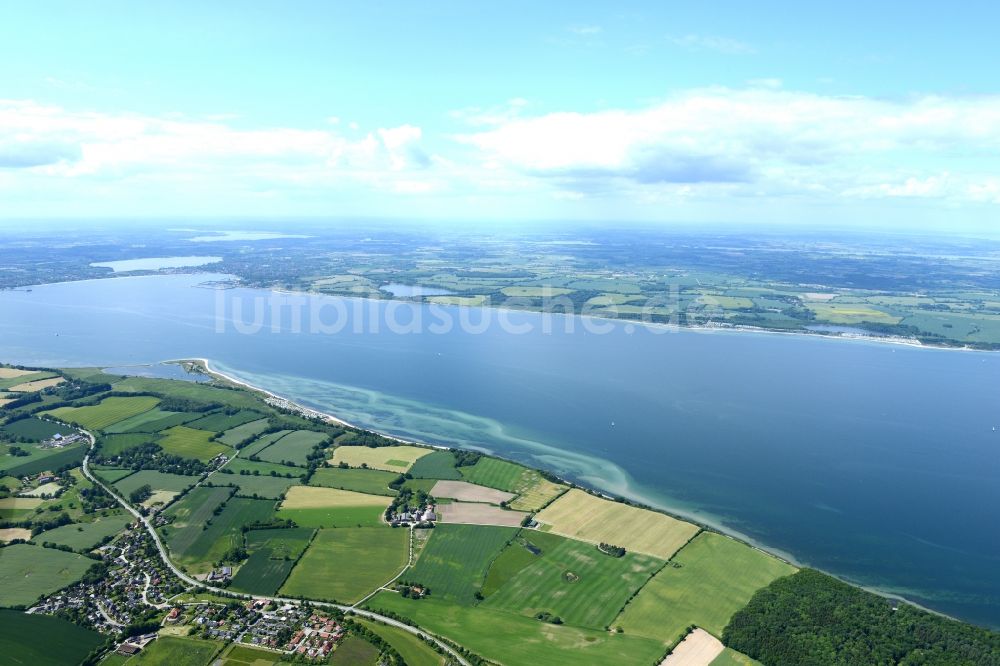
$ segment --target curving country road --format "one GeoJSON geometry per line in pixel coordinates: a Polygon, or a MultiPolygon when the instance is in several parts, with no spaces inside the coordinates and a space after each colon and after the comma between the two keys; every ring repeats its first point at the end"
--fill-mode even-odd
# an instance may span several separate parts
{"type": "MultiPolygon", "coordinates": [[[[82,463],[82,470],[87,479],[107,492],[122,506],[143,524],[153,540],[164,563],[178,578],[188,584],[227,596],[246,599],[263,599],[279,603],[302,604],[302,600],[288,598],[246,594],[235,592],[222,588],[213,587],[191,577],[182,571],[171,561],[166,548],[150,521],[103,482],[93,475],[89,468],[89,460],[97,441],[93,434],[87,431],[83,431],[89,439],[90,445],[82,463]]],[[[375,612],[346,605],[310,600],[312,606],[331,608],[369,618],[403,630],[418,637],[429,639],[445,651],[463,666],[472,666],[469,662],[449,645],[431,633],[375,612]]]]}

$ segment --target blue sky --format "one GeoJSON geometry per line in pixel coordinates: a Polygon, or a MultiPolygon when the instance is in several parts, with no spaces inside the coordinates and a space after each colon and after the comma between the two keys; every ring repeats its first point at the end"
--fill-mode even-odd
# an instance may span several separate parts
{"type": "Polygon", "coordinates": [[[764,223],[992,230],[1000,198],[1000,49],[994,36],[1000,13],[994,3],[963,3],[961,12],[932,2],[756,3],[507,3],[99,2],[19,3],[5,8],[0,35],[0,216],[11,220],[32,217],[284,216],[642,220],[669,223],[764,223]]]}

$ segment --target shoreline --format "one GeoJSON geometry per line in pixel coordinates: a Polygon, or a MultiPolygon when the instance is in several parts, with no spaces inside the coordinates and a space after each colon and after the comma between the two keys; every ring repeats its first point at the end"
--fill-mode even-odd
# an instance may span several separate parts
{"type": "MultiPolygon", "coordinates": [[[[440,307],[471,309],[487,309],[506,312],[585,318],[619,324],[679,332],[688,331],[704,333],[726,332],[771,335],[799,336],[829,340],[895,345],[917,349],[965,352],[1000,353],[1000,349],[986,349],[973,347],[967,344],[946,344],[926,343],[914,338],[846,333],[825,333],[820,331],[775,329],[744,324],[686,325],[644,321],[619,317],[611,317],[593,314],[571,313],[549,313],[535,309],[511,308],[500,305],[467,306],[463,305],[436,305],[440,307]]],[[[381,298],[375,299],[363,296],[338,295],[315,291],[306,291],[276,286],[256,286],[245,283],[239,276],[227,273],[191,272],[177,271],[173,272],[152,272],[135,275],[125,274],[41,283],[5,288],[0,291],[22,292],[38,287],[52,286],[101,281],[112,279],[134,279],[158,277],[211,275],[229,278],[241,283],[233,287],[265,291],[281,295],[297,295],[377,302],[390,302],[429,307],[436,304],[423,301],[394,298],[381,298]]]]}
{"type": "MultiPolygon", "coordinates": [[[[906,603],[925,611],[943,617],[965,623],[966,621],[925,606],[895,592],[851,580],[841,575],[811,566],[799,560],[793,555],[759,542],[744,534],[677,508],[659,506],[640,496],[621,496],[633,505],[691,523],[703,530],[715,532],[798,568],[811,568],[856,587],[889,599],[906,603]]],[[[406,439],[374,429],[352,424],[330,413],[308,407],[264,388],[239,379],[217,369],[213,369],[209,360],[204,358],[188,358],[160,361],[164,364],[191,365],[197,370],[217,379],[266,396],[301,414],[359,430],[371,432],[404,445],[411,445],[443,450],[458,448],[406,439]]],[[[616,501],[617,497],[593,485],[565,479],[554,473],[511,460],[509,461],[550,474],[571,487],[576,487],[610,501],[616,501]]],[[[486,454],[502,460],[508,460],[491,452],[486,454]]]]}

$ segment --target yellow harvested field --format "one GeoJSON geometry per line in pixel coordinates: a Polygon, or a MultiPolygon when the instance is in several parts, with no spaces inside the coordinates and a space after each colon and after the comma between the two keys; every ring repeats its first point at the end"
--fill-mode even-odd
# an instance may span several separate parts
{"type": "Polygon", "coordinates": [[[431,449],[412,446],[401,445],[375,448],[362,446],[341,446],[336,449],[330,463],[335,466],[343,462],[352,467],[360,467],[365,464],[368,468],[402,473],[407,472],[416,460],[434,451],[431,449]]]}
{"type": "Polygon", "coordinates": [[[724,645],[716,638],[701,628],[696,628],[661,662],[660,666],[709,666],[725,649],[724,645]]]}
{"type": "Polygon", "coordinates": [[[12,398],[3,398],[1,399],[0,400],[0,407],[3,407],[16,399],[12,398]]]}
{"type": "Polygon", "coordinates": [[[55,386],[65,381],[65,379],[61,377],[53,377],[53,378],[38,380],[20,384],[10,387],[7,391],[16,392],[34,392],[55,386]]]}
{"type": "Polygon", "coordinates": [[[11,368],[4,368],[0,367],[0,379],[9,379],[37,373],[37,371],[31,370],[23,370],[11,368]]]}
{"type": "Polygon", "coordinates": [[[543,478],[539,477],[535,483],[524,490],[508,505],[514,510],[535,511],[544,506],[566,490],[566,486],[554,483],[543,478]]]}
{"type": "Polygon", "coordinates": [[[343,507],[366,507],[371,506],[386,507],[391,503],[391,498],[387,496],[378,496],[333,488],[306,486],[290,486],[280,507],[282,509],[301,509],[343,507]]]}
{"type": "Polygon", "coordinates": [[[4,528],[0,530],[0,542],[8,542],[17,539],[22,539],[27,540],[31,538],[31,530],[24,528],[4,528]]]}
{"type": "Polygon", "coordinates": [[[450,498],[467,502],[477,502],[495,504],[508,501],[514,498],[515,494],[463,481],[439,480],[429,493],[434,497],[450,498]]]}
{"type": "Polygon", "coordinates": [[[175,491],[163,490],[155,490],[148,499],[141,503],[145,508],[151,508],[155,505],[165,505],[172,501],[179,493],[175,491]]]}
{"type": "Polygon", "coordinates": [[[564,536],[594,543],[604,542],[624,547],[628,550],[668,559],[700,530],[697,526],[659,513],[596,497],[578,489],[572,489],[555,501],[536,516],[536,520],[544,526],[545,530],[564,536]]]}
{"type": "Polygon", "coordinates": [[[35,498],[10,497],[0,499],[0,509],[35,509],[43,503],[43,499],[35,498]]]}
{"type": "Polygon", "coordinates": [[[436,511],[442,523],[450,523],[518,527],[527,514],[522,512],[507,510],[488,504],[476,503],[455,502],[448,504],[441,504],[436,507],[436,511]]]}

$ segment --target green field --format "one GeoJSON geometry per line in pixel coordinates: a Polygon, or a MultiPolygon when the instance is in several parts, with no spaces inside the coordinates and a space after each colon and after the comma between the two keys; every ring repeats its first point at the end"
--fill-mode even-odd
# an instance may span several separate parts
{"type": "Polygon", "coordinates": [[[353,468],[325,467],[316,470],[310,480],[310,485],[338,488],[364,493],[384,495],[396,495],[395,491],[389,488],[388,484],[398,478],[399,474],[385,471],[353,468]]]}
{"type": "Polygon", "coordinates": [[[0,429],[14,440],[22,437],[35,442],[40,442],[48,439],[57,434],[67,435],[73,432],[72,428],[66,425],[45,420],[34,417],[24,418],[5,425],[0,429]]]}
{"type": "Polygon", "coordinates": [[[113,515],[105,517],[100,517],[90,523],[70,524],[47,531],[35,536],[34,540],[38,543],[50,542],[66,546],[78,551],[86,551],[94,547],[104,539],[121,531],[135,519],[130,515],[113,515]]]}
{"type": "Polygon", "coordinates": [[[281,590],[281,594],[351,603],[356,602],[399,573],[406,563],[408,556],[408,530],[382,526],[367,528],[345,528],[320,530],[306,552],[301,558],[281,590]]]}
{"type": "Polygon", "coordinates": [[[270,557],[295,559],[305,550],[316,531],[308,528],[285,528],[283,529],[270,529],[252,530],[246,533],[245,539],[247,548],[250,552],[262,550],[268,553],[270,557]]]}
{"type": "Polygon", "coordinates": [[[223,432],[253,421],[260,420],[263,415],[258,412],[247,410],[243,410],[232,414],[228,414],[223,411],[210,413],[196,420],[189,423],[188,425],[193,428],[215,432],[223,432]]]}
{"type": "Polygon", "coordinates": [[[139,377],[129,377],[117,383],[113,388],[117,391],[142,393],[146,392],[162,394],[204,403],[215,403],[232,407],[253,409],[262,407],[262,402],[252,394],[243,390],[227,389],[189,381],[139,377]]]}
{"type": "Polygon", "coordinates": [[[251,474],[264,475],[270,476],[272,471],[279,476],[286,477],[290,475],[293,478],[298,479],[306,475],[306,470],[299,467],[283,465],[278,463],[253,461],[242,458],[236,458],[226,465],[226,469],[238,474],[242,471],[246,471],[251,474]]]}
{"type": "Polygon", "coordinates": [[[609,626],[630,597],[665,563],[650,556],[633,553],[617,558],[603,554],[594,545],[563,538],[559,544],[543,549],[542,555],[515,575],[484,602],[484,606],[532,617],[541,612],[548,612],[559,617],[567,624],[598,629],[609,626]]]}
{"type": "Polygon", "coordinates": [[[459,480],[463,477],[455,467],[456,457],[449,451],[436,451],[417,460],[409,471],[412,477],[449,480],[459,480]]]}
{"type": "Polygon", "coordinates": [[[223,504],[231,495],[231,489],[200,486],[191,491],[166,510],[165,515],[173,518],[173,523],[160,529],[170,550],[175,556],[184,557],[193,545],[202,535],[204,525],[213,517],[215,509],[223,504]]]}
{"type": "Polygon", "coordinates": [[[62,666],[66,664],[80,664],[90,652],[103,643],[104,639],[100,634],[59,618],[37,614],[29,615],[19,611],[0,609],[0,661],[11,666],[62,666]]]}
{"type": "Polygon", "coordinates": [[[64,421],[79,424],[84,428],[91,430],[102,429],[123,420],[151,409],[159,403],[159,398],[148,396],[136,396],[134,397],[112,397],[106,398],[96,405],[83,407],[63,407],[44,413],[64,421]]]}
{"type": "Polygon", "coordinates": [[[188,638],[182,638],[170,636],[162,636],[146,647],[143,651],[126,662],[129,666],[206,666],[211,662],[212,658],[225,644],[219,642],[188,638]]]}
{"type": "Polygon", "coordinates": [[[0,580],[4,581],[0,589],[0,606],[30,605],[37,600],[39,596],[50,594],[79,580],[95,561],[78,554],[26,544],[16,544],[0,549],[0,580]]]}
{"type": "Polygon", "coordinates": [[[444,598],[463,605],[470,605],[475,602],[474,595],[481,587],[490,564],[516,532],[517,528],[443,524],[436,527],[415,565],[406,575],[406,579],[429,586],[435,599],[444,598]]]}
{"type": "Polygon", "coordinates": [[[219,443],[210,440],[214,433],[185,426],[176,426],[162,432],[163,438],[156,442],[167,452],[182,457],[193,458],[203,461],[207,461],[220,454],[233,455],[233,449],[219,443]]]}
{"type": "Polygon", "coordinates": [[[262,460],[277,463],[288,462],[297,465],[305,466],[308,462],[307,456],[314,451],[315,446],[327,440],[328,436],[323,433],[304,430],[297,430],[286,435],[270,446],[261,451],[256,455],[262,460]]]}
{"type": "Polygon", "coordinates": [[[258,500],[242,498],[233,498],[228,501],[220,514],[212,517],[207,529],[202,530],[180,558],[186,562],[209,563],[217,561],[226,551],[233,547],[242,545],[242,527],[248,523],[268,520],[273,517],[274,502],[270,500],[258,500]]]}
{"type": "Polygon", "coordinates": [[[239,450],[238,455],[242,458],[248,458],[253,455],[257,454],[265,448],[269,446],[282,437],[291,432],[290,430],[283,430],[264,435],[255,440],[243,448],[239,450]]]}
{"type": "Polygon", "coordinates": [[[579,666],[583,664],[657,664],[663,656],[664,647],[661,643],[645,638],[562,625],[558,626],[525,617],[478,607],[461,606],[433,597],[414,601],[389,592],[381,592],[366,604],[367,608],[398,613],[430,631],[451,639],[486,658],[507,666],[579,666]]]}
{"type": "Polygon", "coordinates": [[[248,560],[242,565],[232,581],[231,588],[238,591],[262,595],[274,595],[286,579],[295,564],[295,560],[277,559],[272,558],[267,550],[261,550],[251,554],[248,560]]]}
{"type": "Polygon", "coordinates": [[[510,542],[494,560],[490,566],[482,588],[482,594],[488,598],[522,570],[539,560],[541,556],[562,543],[563,538],[559,536],[531,530],[521,530],[519,534],[510,542]],[[533,549],[540,552],[533,552],[529,547],[533,549]]]}
{"type": "Polygon", "coordinates": [[[90,469],[94,474],[107,483],[112,484],[125,477],[133,474],[135,470],[107,467],[103,467],[91,464],[90,469]]]}
{"type": "Polygon", "coordinates": [[[145,433],[128,433],[124,434],[116,434],[102,435],[97,438],[100,449],[102,455],[111,457],[116,456],[129,449],[151,442],[155,443],[159,437],[158,435],[145,433]]]}
{"type": "Polygon", "coordinates": [[[169,417],[173,417],[178,413],[163,410],[157,407],[125,419],[105,428],[105,432],[115,434],[115,433],[138,432],[156,432],[158,429],[150,427],[150,424],[158,423],[169,417]]]}
{"type": "Polygon", "coordinates": [[[126,497],[133,491],[147,484],[154,490],[162,490],[180,492],[198,482],[199,476],[180,475],[161,472],[154,470],[142,470],[115,482],[114,487],[126,497]]]}
{"type": "Polygon", "coordinates": [[[233,643],[224,655],[212,664],[219,666],[276,666],[281,663],[281,655],[275,652],[268,650],[258,649],[247,646],[233,643]]]}
{"type": "Polygon", "coordinates": [[[332,654],[328,663],[332,666],[374,666],[380,651],[374,646],[360,637],[353,635],[349,635],[340,643],[332,654]]]}
{"type": "Polygon", "coordinates": [[[442,666],[445,658],[432,647],[416,636],[405,630],[364,619],[359,617],[357,621],[382,638],[402,656],[408,666],[442,666]]]}
{"type": "Polygon", "coordinates": [[[223,444],[232,447],[252,437],[258,435],[269,427],[269,421],[265,418],[261,418],[226,430],[217,440],[223,444]]]}
{"type": "Polygon", "coordinates": [[[722,535],[704,532],[676,554],[671,563],[653,578],[626,607],[614,623],[623,627],[626,633],[659,639],[666,644],[672,643],[691,625],[696,625],[719,637],[733,614],[747,604],[754,592],[767,585],[776,578],[794,573],[795,568],[762,552],[722,535]]]}
{"type": "Polygon", "coordinates": [[[289,487],[300,482],[300,479],[266,475],[216,474],[211,478],[210,483],[217,486],[230,485],[237,489],[236,494],[245,497],[256,497],[270,499],[276,499],[282,496],[289,487]]]}

